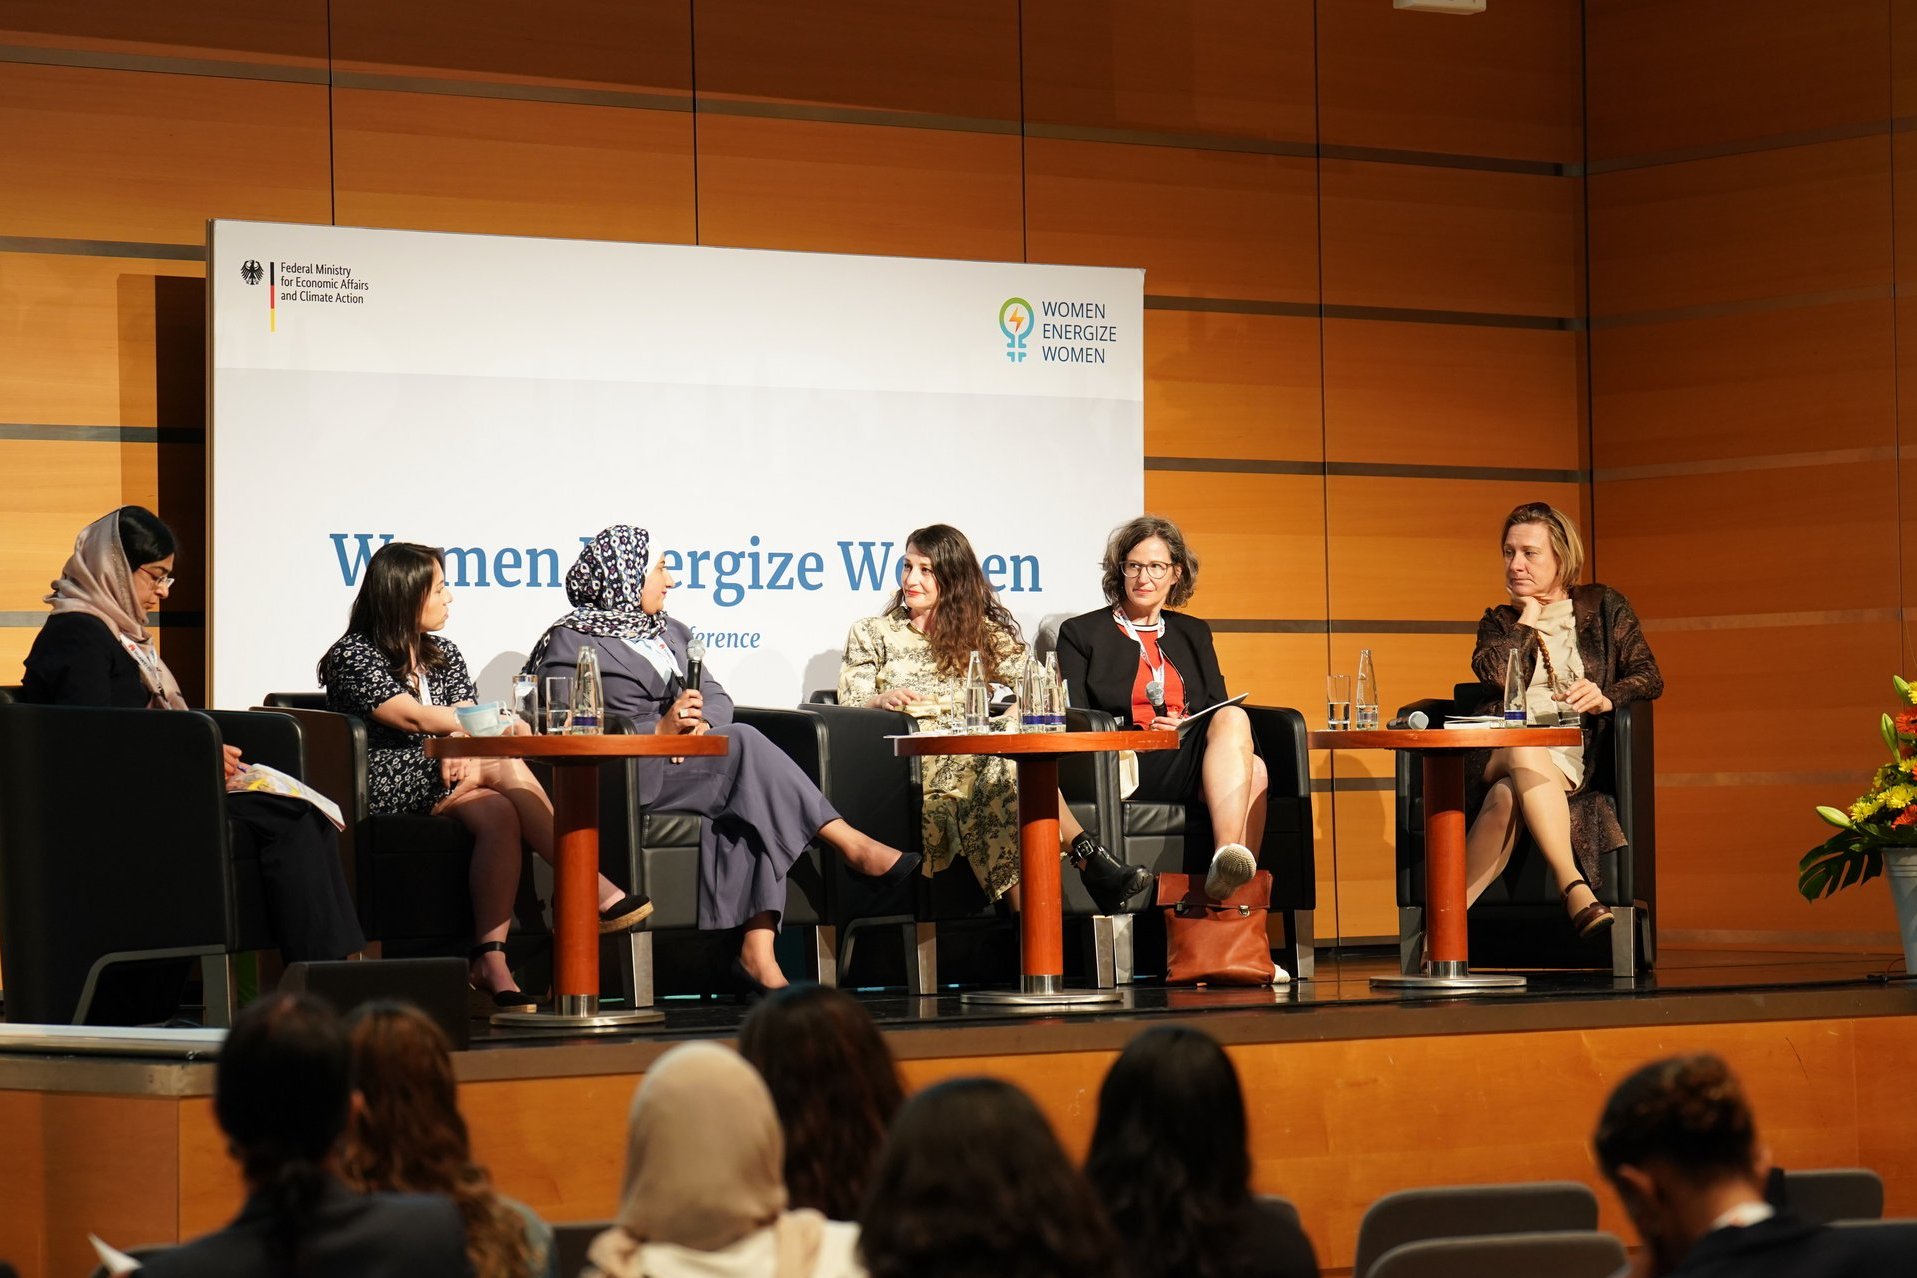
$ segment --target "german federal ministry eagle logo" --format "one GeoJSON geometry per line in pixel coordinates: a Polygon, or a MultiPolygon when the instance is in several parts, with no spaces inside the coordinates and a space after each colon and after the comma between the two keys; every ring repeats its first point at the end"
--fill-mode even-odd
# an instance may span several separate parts
{"type": "Polygon", "coordinates": [[[258,285],[264,277],[264,269],[261,263],[255,259],[249,259],[241,266],[241,274],[244,281],[249,285],[258,285]]]}

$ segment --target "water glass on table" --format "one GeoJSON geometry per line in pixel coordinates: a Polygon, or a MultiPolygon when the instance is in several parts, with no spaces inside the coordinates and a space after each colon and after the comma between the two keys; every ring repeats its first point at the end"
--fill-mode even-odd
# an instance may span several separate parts
{"type": "Polygon", "coordinates": [[[1334,674],[1327,677],[1327,729],[1332,730],[1348,730],[1351,726],[1352,705],[1350,675],[1334,674]]]}
{"type": "Polygon", "coordinates": [[[548,735],[563,735],[569,732],[572,702],[572,677],[563,675],[550,675],[544,679],[544,721],[540,728],[548,735]]]}

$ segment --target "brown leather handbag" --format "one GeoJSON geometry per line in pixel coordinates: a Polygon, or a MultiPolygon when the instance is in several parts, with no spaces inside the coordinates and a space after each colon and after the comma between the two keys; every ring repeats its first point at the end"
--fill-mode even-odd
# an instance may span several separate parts
{"type": "Polygon", "coordinates": [[[1161,873],[1157,880],[1157,903],[1165,912],[1168,957],[1167,982],[1175,984],[1272,985],[1277,970],[1268,945],[1267,918],[1272,888],[1270,872],[1259,870],[1250,881],[1222,901],[1214,901],[1203,891],[1204,875],[1161,873]]]}

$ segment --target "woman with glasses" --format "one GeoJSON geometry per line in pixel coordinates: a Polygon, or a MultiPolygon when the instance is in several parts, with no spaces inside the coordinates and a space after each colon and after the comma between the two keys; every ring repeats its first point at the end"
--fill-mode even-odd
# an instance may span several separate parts
{"type": "MultiPolygon", "coordinates": [[[[1187,716],[1229,698],[1207,623],[1178,611],[1195,593],[1199,564],[1175,523],[1147,514],[1124,524],[1110,535],[1103,562],[1103,589],[1109,606],[1065,621],[1057,637],[1060,669],[1074,703],[1110,714],[1122,727],[1175,732],[1187,716]]],[[[1203,727],[1187,731],[1177,750],[1138,753],[1138,785],[1129,797],[1178,802],[1201,799],[1209,812],[1216,844],[1204,888],[1215,900],[1226,897],[1252,879],[1265,820],[1267,769],[1255,752],[1249,717],[1236,705],[1212,711],[1203,727]]]]}
{"type": "Polygon", "coordinates": [[[1622,594],[1602,584],[1576,584],[1585,557],[1578,531],[1568,516],[1543,502],[1515,508],[1504,520],[1500,541],[1509,603],[1488,609],[1479,624],[1471,668],[1483,683],[1500,691],[1481,710],[1498,711],[1513,653],[1522,657],[1528,713],[1533,722],[1555,723],[1567,708],[1578,716],[1583,742],[1573,747],[1520,747],[1492,750],[1482,772],[1483,803],[1467,834],[1467,900],[1474,902],[1507,866],[1520,830],[1528,828],[1550,867],[1578,935],[1591,936],[1613,925],[1613,916],[1592,891],[1600,854],[1626,844],[1607,779],[1586,768],[1586,760],[1608,759],[1614,711],[1618,705],[1660,697],[1664,681],[1635,614],[1622,594]]]}
{"type": "MultiPolygon", "coordinates": [[[[838,686],[840,704],[909,712],[945,727],[957,726],[963,713],[962,688],[973,652],[981,656],[986,681],[1016,688],[1028,661],[1017,622],[991,589],[968,539],[957,529],[941,523],[912,531],[903,552],[900,585],[882,614],[855,622],[848,636],[838,686]]],[[[941,756],[922,760],[922,828],[928,876],[964,855],[989,900],[1005,898],[1017,909],[1020,850],[1015,769],[1008,759],[982,756],[941,756]]],[[[1064,851],[1078,871],[1099,909],[1111,914],[1151,884],[1147,868],[1121,864],[1085,832],[1061,800],[1058,825],[1064,851]]]]}
{"type": "MultiPolygon", "coordinates": [[[[172,674],[158,652],[144,620],[169,596],[175,580],[176,539],[166,524],[142,507],[127,505],[85,527],[47,601],[53,608],[26,657],[22,701],[50,705],[169,709],[188,709],[172,674]]],[[[225,799],[234,854],[256,853],[270,925],[286,962],[340,959],[365,947],[342,869],[336,831],[326,817],[304,800],[255,791],[229,791],[225,799]]],[[[245,765],[237,748],[226,745],[224,767],[229,786],[242,785],[245,765]]]]}
{"type": "MultiPolygon", "coordinates": [[[[369,807],[378,814],[448,814],[472,832],[475,846],[468,875],[477,941],[469,956],[475,1015],[530,1009],[537,1001],[519,989],[505,958],[505,943],[520,874],[522,842],[550,863],[554,852],[553,806],[523,760],[507,758],[433,760],[423,750],[427,736],[460,734],[456,708],[476,704],[477,690],[458,647],[436,633],[448,623],[452,595],[444,576],[442,551],[424,545],[391,541],[370,558],[344,634],[318,662],[329,709],[364,719],[367,729],[369,807]]],[[[628,931],[652,913],[647,897],[627,894],[601,874],[597,884],[601,933],[628,931]]]]}

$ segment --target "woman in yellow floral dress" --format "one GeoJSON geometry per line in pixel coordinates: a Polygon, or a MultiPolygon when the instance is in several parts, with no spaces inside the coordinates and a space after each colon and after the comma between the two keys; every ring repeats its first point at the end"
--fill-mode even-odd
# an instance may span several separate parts
{"type": "MultiPolygon", "coordinates": [[[[967,537],[947,524],[917,529],[906,540],[900,586],[881,615],[858,620],[848,635],[838,686],[840,704],[902,710],[925,700],[941,704],[928,726],[955,727],[963,711],[962,688],[972,652],[980,653],[988,682],[1017,687],[1029,658],[1016,621],[991,590],[967,537]]],[[[1008,759],[983,756],[938,756],[922,758],[922,835],[927,875],[938,872],[963,855],[990,900],[1006,896],[1018,906],[1019,842],[1016,771],[1008,759]]],[[[1063,846],[1099,907],[1111,913],[1151,885],[1149,869],[1121,864],[1086,833],[1061,800],[1059,826],[1063,846]]]]}

